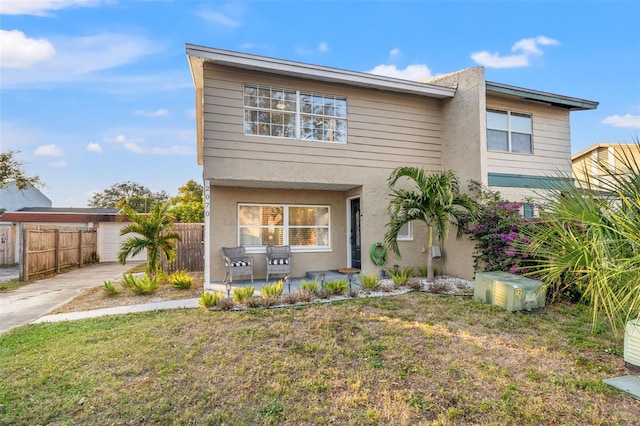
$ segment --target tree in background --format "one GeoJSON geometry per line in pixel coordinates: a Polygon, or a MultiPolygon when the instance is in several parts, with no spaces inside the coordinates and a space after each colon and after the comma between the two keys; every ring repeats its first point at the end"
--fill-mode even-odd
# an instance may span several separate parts
{"type": "Polygon", "coordinates": [[[179,194],[170,200],[170,212],[179,222],[202,223],[204,219],[203,186],[197,183],[193,180],[189,180],[185,185],[179,188],[179,194]]]}
{"type": "Polygon", "coordinates": [[[160,263],[162,253],[170,263],[175,257],[176,244],[175,240],[181,241],[180,235],[172,231],[173,219],[168,213],[169,207],[167,203],[153,205],[150,213],[144,214],[136,211],[129,206],[125,206],[120,214],[131,221],[120,231],[120,235],[126,235],[131,233],[138,234],[128,238],[121,246],[118,256],[118,261],[124,265],[130,253],[134,256],[146,249],[147,255],[147,274],[154,279],[160,263]]]}
{"type": "Polygon", "coordinates": [[[385,243],[399,258],[400,256],[397,240],[398,233],[404,225],[415,220],[423,222],[428,226],[427,257],[427,281],[434,281],[432,248],[435,238],[442,243],[447,236],[450,224],[457,225],[457,236],[461,238],[469,214],[475,214],[477,204],[469,197],[459,192],[459,180],[453,171],[447,170],[440,173],[428,174],[422,169],[414,167],[401,167],[394,170],[388,179],[389,188],[392,189],[391,200],[388,209],[390,221],[387,225],[388,229],[384,237],[385,243]],[[412,189],[396,188],[396,183],[403,177],[411,181],[416,186],[412,189]]]}
{"type": "Polygon", "coordinates": [[[35,187],[42,184],[38,175],[31,176],[27,176],[23,170],[25,163],[16,159],[17,154],[21,151],[8,151],[0,153],[0,187],[11,181],[15,182],[16,186],[19,190],[22,190],[32,186],[35,187]]]}
{"type": "Polygon", "coordinates": [[[89,204],[89,207],[100,208],[121,208],[128,207],[137,212],[142,213],[149,212],[154,205],[168,202],[169,196],[165,191],[153,192],[143,185],[130,181],[120,183],[116,183],[102,192],[94,194],[89,204]]]}

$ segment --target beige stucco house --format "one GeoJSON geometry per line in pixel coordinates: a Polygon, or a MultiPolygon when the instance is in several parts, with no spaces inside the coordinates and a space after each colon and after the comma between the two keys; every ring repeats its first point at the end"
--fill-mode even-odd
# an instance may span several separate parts
{"type": "MultiPolygon", "coordinates": [[[[380,273],[370,258],[370,247],[384,239],[388,195],[387,178],[397,166],[414,166],[435,172],[452,168],[464,183],[472,179],[502,191],[504,196],[519,202],[557,170],[571,171],[569,111],[597,108],[596,102],[485,81],[483,67],[473,68],[419,82],[404,80],[187,44],[186,50],[195,87],[198,161],[202,165],[205,194],[205,280],[219,280],[225,275],[220,247],[242,245],[255,257],[254,275],[265,276],[264,247],[270,244],[291,244],[293,252],[292,276],[302,276],[308,271],[357,267],[365,273],[380,273]]],[[[387,265],[420,266],[425,264],[426,229],[422,224],[412,223],[398,241],[403,259],[387,258],[387,265]]],[[[473,275],[472,243],[451,238],[443,245],[443,267],[447,273],[469,278],[473,275]]]]}
{"type": "Polygon", "coordinates": [[[588,179],[593,182],[593,178],[602,178],[603,171],[599,165],[600,164],[616,174],[623,174],[628,171],[625,167],[619,160],[627,158],[640,164],[640,145],[636,144],[614,143],[598,143],[576,154],[572,158],[572,164],[573,174],[576,180],[585,181],[588,179]]]}

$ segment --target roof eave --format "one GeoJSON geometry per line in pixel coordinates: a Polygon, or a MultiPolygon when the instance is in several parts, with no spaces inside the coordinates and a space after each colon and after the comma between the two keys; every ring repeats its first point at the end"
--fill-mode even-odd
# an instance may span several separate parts
{"type": "Polygon", "coordinates": [[[358,72],[266,57],[210,48],[191,44],[186,44],[187,55],[203,58],[205,62],[210,62],[228,66],[315,80],[390,91],[413,94],[441,99],[446,98],[452,98],[455,94],[455,89],[447,87],[376,75],[362,72],[358,72]]]}
{"type": "Polygon", "coordinates": [[[599,102],[550,93],[539,91],[487,81],[486,86],[486,91],[506,95],[513,96],[525,100],[546,103],[554,106],[568,109],[572,111],[581,110],[592,110],[597,108],[599,102]]]}

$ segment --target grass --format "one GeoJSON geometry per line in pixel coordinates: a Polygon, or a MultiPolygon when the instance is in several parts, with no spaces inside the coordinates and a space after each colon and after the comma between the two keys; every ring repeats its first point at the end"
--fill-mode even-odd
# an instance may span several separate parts
{"type": "Polygon", "coordinates": [[[624,374],[620,341],[612,341],[608,332],[590,334],[589,312],[581,306],[560,305],[529,313],[511,313],[461,297],[411,293],[394,297],[348,300],[334,303],[236,312],[193,310],[162,311],[52,324],[28,325],[0,337],[0,424],[355,424],[457,424],[531,425],[548,424],[632,424],[637,418],[639,403],[603,384],[602,379],[624,374]]]}
{"type": "Polygon", "coordinates": [[[25,283],[20,281],[19,279],[14,279],[6,281],[0,282],[0,293],[13,291],[23,286],[25,283]]]}

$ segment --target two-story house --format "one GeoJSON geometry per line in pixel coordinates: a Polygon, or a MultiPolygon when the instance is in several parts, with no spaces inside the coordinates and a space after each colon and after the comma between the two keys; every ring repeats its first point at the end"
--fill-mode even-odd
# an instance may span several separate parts
{"type": "MultiPolygon", "coordinates": [[[[220,247],[243,245],[255,257],[255,276],[265,276],[264,252],[267,245],[289,244],[293,249],[292,276],[301,276],[310,271],[357,267],[365,273],[380,273],[370,258],[371,247],[382,241],[386,230],[388,197],[387,177],[399,166],[414,166],[430,171],[455,170],[464,186],[471,179],[502,191],[504,196],[519,201],[544,184],[557,169],[571,171],[569,111],[597,108],[596,102],[499,84],[485,81],[483,67],[472,68],[421,82],[416,82],[187,44],[187,54],[195,87],[198,161],[202,166],[205,192],[205,279],[219,279],[225,276],[220,247]]],[[[387,265],[419,266],[425,264],[426,228],[413,222],[398,239],[403,260],[388,259],[387,265]]],[[[444,272],[468,278],[473,276],[473,244],[450,237],[443,249],[444,272]]]]}

